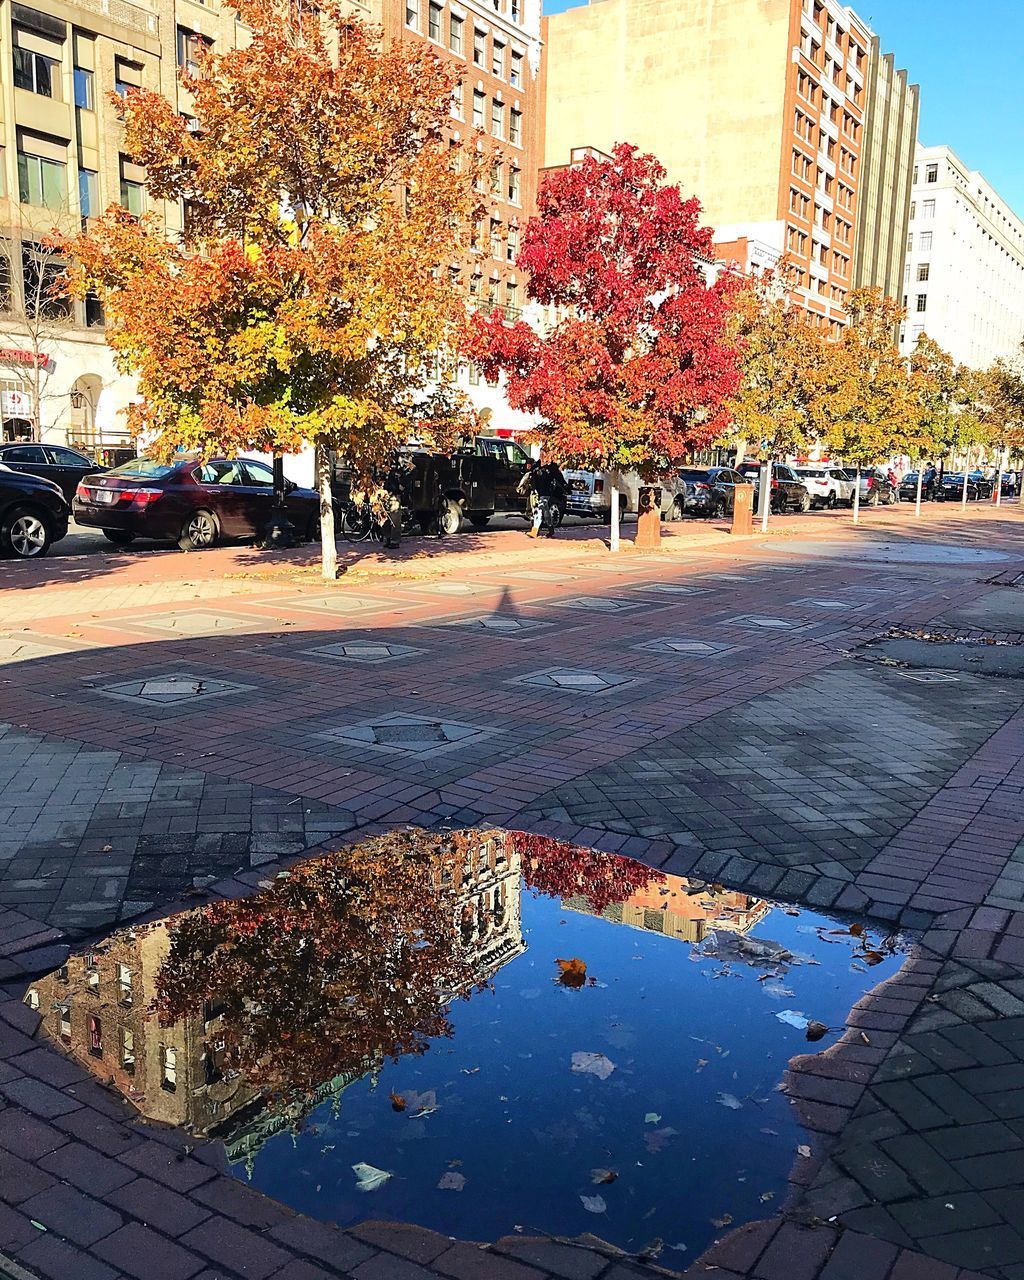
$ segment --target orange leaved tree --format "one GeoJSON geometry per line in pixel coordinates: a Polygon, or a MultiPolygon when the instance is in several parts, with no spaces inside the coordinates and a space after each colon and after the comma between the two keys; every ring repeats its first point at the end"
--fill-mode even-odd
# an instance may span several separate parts
{"type": "Polygon", "coordinates": [[[159,456],[185,447],[207,455],[251,448],[289,452],[311,443],[317,452],[325,578],[336,576],[329,454],[333,449],[363,475],[385,462],[413,430],[442,442],[461,423],[463,404],[450,386],[433,387],[426,374],[435,353],[453,347],[466,312],[447,270],[476,211],[477,153],[466,150],[456,163],[443,131],[458,74],[426,48],[405,44],[384,48],[375,32],[349,16],[340,0],[302,7],[279,0],[238,0],[234,6],[252,35],[247,47],[202,55],[196,74],[181,73],[194,102],[191,121],[156,92],[130,92],[121,106],[127,151],[146,168],[150,196],[184,204],[184,235],[169,237],[158,218],[135,218],[116,206],[71,245],[77,290],[101,293],[110,323],[108,335],[122,368],[137,375],[141,399],[130,411],[130,425],[159,456]]]}

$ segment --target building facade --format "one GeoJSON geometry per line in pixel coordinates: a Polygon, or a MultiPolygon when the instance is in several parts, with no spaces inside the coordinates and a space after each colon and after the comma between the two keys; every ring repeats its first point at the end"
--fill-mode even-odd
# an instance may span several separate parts
{"type": "Polygon", "coordinates": [[[901,331],[901,350],[908,355],[923,332],[940,344],[958,362],[980,369],[1019,351],[1024,337],[1024,223],[977,171],[970,171],[948,146],[918,147],[914,167],[903,296],[907,317],[901,331]]]}
{"type": "MultiPolygon", "coordinates": [[[[794,296],[823,327],[836,331],[845,320],[845,298],[853,283],[869,90],[878,80],[872,73],[873,33],[852,11],[834,0],[602,0],[546,19],[547,88],[545,158],[550,165],[581,144],[608,150],[618,141],[628,141],[656,154],[685,193],[699,197],[723,258],[732,253],[743,271],[753,264],[740,260],[755,244],[760,261],[787,256],[792,266],[794,296]]],[[[885,237],[871,225],[866,234],[885,237]]]]}
{"type": "MultiPolygon", "coordinates": [[[[51,287],[65,265],[46,243],[53,229],[71,235],[116,201],[137,214],[147,210],[145,174],[123,151],[122,131],[110,97],[140,86],[164,92],[187,116],[189,103],[176,82],[177,67],[193,60],[200,42],[232,47],[243,33],[232,14],[189,0],[157,0],[146,6],[127,0],[41,0],[37,5],[8,4],[0,12],[0,42],[9,52],[9,73],[0,78],[3,144],[0,166],[0,409],[3,438],[38,438],[100,450],[127,444],[122,412],[135,393],[132,380],[119,374],[105,342],[103,312],[95,299],[77,302],[52,296],[51,287]]],[[[157,208],[171,227],[180,227],[180,210],[161,202],[157,208]]]]}
{"type": "Polygon", "coordinates": [[[868,61],[863,142],[857,216],[854,240],[853,287],[878,286],[890,297],[899,298],[901,293],[919,110],[919,87],[908,82],[907,72],[896,68],[893,54],[882,54],[878,37],[872,34],[868,61]]]}

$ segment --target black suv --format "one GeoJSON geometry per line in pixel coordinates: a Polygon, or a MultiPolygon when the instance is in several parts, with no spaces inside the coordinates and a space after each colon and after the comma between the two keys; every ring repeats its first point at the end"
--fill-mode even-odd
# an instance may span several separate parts
{"type": "Polygon", "coordinates": [[[67,535],[70,507],[57,483],[28,474],[19,473],[0,463],[0,552],[24,559],[38,558],[46,554],[51,544],[67,535]]]}
{"type": "MultiPolygon", "coordinates": [[[[790,510],[805,512],[811,508],[811,493],[792,468],[786,464],[774,463],[772,469],[770,508],[773,512],[780,513],[790,510]]],[[[755,509],[758,501],[757,493],[762,463],[755,461],[741,463],[737,471],[755,485],[755,509]]]]}
{"type": "Polygon", "coordinates": [[[0,462],[14,471],[49,480],[58,485],[69,504],[73,498],[77,487],[84,476],[104,469],[82,452],[65,446],[27,442],[0,444],[0,462]]]}
{"type": "Polygon", "coordinates": [[[732,513],[737,485],[750,485],[750,478],[729,467],[712,467],[707,468],[683,468],[678,474],[680,491],[673,504],[673,510],[680,507],[684,515],[715,517],[732,513]]]}

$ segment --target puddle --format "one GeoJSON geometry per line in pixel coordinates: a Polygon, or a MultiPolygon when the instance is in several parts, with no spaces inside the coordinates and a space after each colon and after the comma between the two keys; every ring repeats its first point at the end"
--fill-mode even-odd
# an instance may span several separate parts
{"type": "Polygon", "coordinates": [[[153,925],[124,929],[31,988],[51,1038],[151,1118],[221,1139],[236,1176],[304,1213],[346,1226],[371,1217],[412,1221],[462,1239],[489,1241],[518,1229],[570,1236],[590,1231],[631,1252],[663,1240],[663,1263],[681,1269],[728,1225],[770,1215],[781,1203],[798,1147],[807,1140],[778,1085],[793,1054],[826,1051],[840,1036],[850,1006],[902,963],[902,944],[819,915],[653,871],[637,863],[536,837],[477,830],[439,834],[397,832],[303,864],[264,885],[255,897],[198,908],[153,925]],[[808,1018],[831,1028],[809,1044],[808,1018]]]}

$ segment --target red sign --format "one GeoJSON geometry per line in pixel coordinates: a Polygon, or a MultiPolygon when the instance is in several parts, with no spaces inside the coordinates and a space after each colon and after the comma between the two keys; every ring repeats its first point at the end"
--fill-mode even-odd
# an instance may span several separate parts
{"type": "Polygon", "coordinates": [[[44,366],[48,363],[49,357],[43,353],[38,354],[28,351],[13,349],[0,348],[0,361],[11,363],[44,366]]]}

